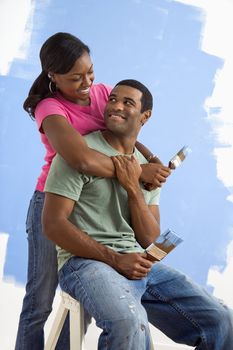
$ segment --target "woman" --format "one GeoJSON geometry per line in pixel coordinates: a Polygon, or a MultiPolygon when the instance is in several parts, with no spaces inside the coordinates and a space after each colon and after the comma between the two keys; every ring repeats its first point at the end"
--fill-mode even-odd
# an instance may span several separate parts
{"type": "MultiPolygon", "coordinates": [[[[44,346],[44,336],[43,327],[51,311],[53,299],[57,285],[57,263],[55,245],[43,235],[41,225],[41,216],[44,199],[43,189],[54,154],[58,153],[73,167],[79,171],[93,175],[107,177],[114,177],[114,166],[110,158],[89,148],[81,135],[104,129],[103,113],[111,88],[103,84],[93,85],[94,73],[89,48],[81,41],[73,35],[66,33],[57,33],[46,40],[41,49],[40,56],[42,71],[31,87],[28,97],[24,103],[24,108],[36,121],[46,152],[45,159],[46,163],[42,168],[29,208],[26,225],[29,245],[28,274],[28,280],[19,323],[16,345],[16,350],[42,350],[44,346]]],[[[165,181],[170,171],[143,146],[138,143],[138,147],[148,160],[155,160],[154,164],[144,165],[141,180],[159,187],[165,181]]],[[[64,335],[56,349],[68,349],[68,338],[64,335]]]]}

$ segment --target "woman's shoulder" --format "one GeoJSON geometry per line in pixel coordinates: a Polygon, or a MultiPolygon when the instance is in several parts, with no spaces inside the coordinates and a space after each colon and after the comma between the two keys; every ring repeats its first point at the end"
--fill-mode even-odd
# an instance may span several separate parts
{"type": "Polygon", "coordinates": [[[49,98],[45,98],[38,103],[35,110],[35,115],[39,114],[37,113],[41,113],[45,112],[46,113],[58,109],[58,111],[63,110],[65,110],[65,106],[63,101],[56,97],[47,97],[49,98]]]}
{"type": "Polygon", "coordinates": [[[44,107],[50,105],[57,105],[61,106],[62,105],[62,101],[60,100],[56,97],[48,97],[43,99],[38,103],[36,108],[39,108],[44,107]]]}
{"type": "Polygon", "coordinates": [[[66,117],[67,116],[67,112],[66,107],[62,101],[55,97],[49,97],[40,101],[37,105],[35,111],[35,118],[38,122],[40,125],[44,118],[50,115],[55,115],[53,114],[61,115],[66,117]]]}

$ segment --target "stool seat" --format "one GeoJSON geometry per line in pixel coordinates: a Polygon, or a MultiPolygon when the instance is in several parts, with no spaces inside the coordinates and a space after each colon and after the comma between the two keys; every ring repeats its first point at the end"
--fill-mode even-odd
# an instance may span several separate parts
{"type": "Polygon", "coordinates": [[[61,292],[61,301],[56,315],[49,335],[45,346],[45,350],[54,350],[56,346],[58,339],[65,321],[67,315],[69,310],[70,324],[70,350],[82,350],[82,345],[84,337],[84,311],[82,305],[68,294],[62,291],[61,292]]]}

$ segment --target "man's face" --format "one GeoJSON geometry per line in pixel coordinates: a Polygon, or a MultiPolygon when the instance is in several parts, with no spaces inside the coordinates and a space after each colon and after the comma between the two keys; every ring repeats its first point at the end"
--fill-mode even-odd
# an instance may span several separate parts
{"type": "Polygon", "coordinates": [[[128,86],[122,85],[117,85],[112,91],[109,97],[107,104],[105,108],[104,115],[105,122],[107,129],[111,131],[115,134],[125,136],[138,133],[141,127],[143,119],[143,113],[141,113],[141,102],[142,92],[134,88],[128,86]]]}

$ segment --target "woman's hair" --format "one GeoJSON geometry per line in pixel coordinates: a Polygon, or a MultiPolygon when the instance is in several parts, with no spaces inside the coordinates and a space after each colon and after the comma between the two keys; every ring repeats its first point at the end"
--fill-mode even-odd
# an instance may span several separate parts
{"type": "Polygon", "coordinates": [[[35,109],[38,103],[43,99],[47,97],[53,97],[53,95],[49,89],[50,80],[48,76],[49,72],[61,74],[65,74],[71,70],[77,59],[81,57],[84,52],[90,53],[90,49],[81,40],[74,36],[68,33],[59,32],[48,38],[42,46],[40,52],[40,59],[41,63],[42,71],[32,85],[29,92],[28,96],[23,105],[23,108],[29,113],[32,118],[34,118],[35,109]]]}
{"type": "Polygon", "coordinates": [[[127,80],[123,80],[117,83],[115,86],[122,85],[132,87],[142,92],[141,103],[141,113],[148,110],[152,110],[153,106],[153,98],[151,93],[145,85],[138,81],[133,79],[125,79],[127,80]]]}

